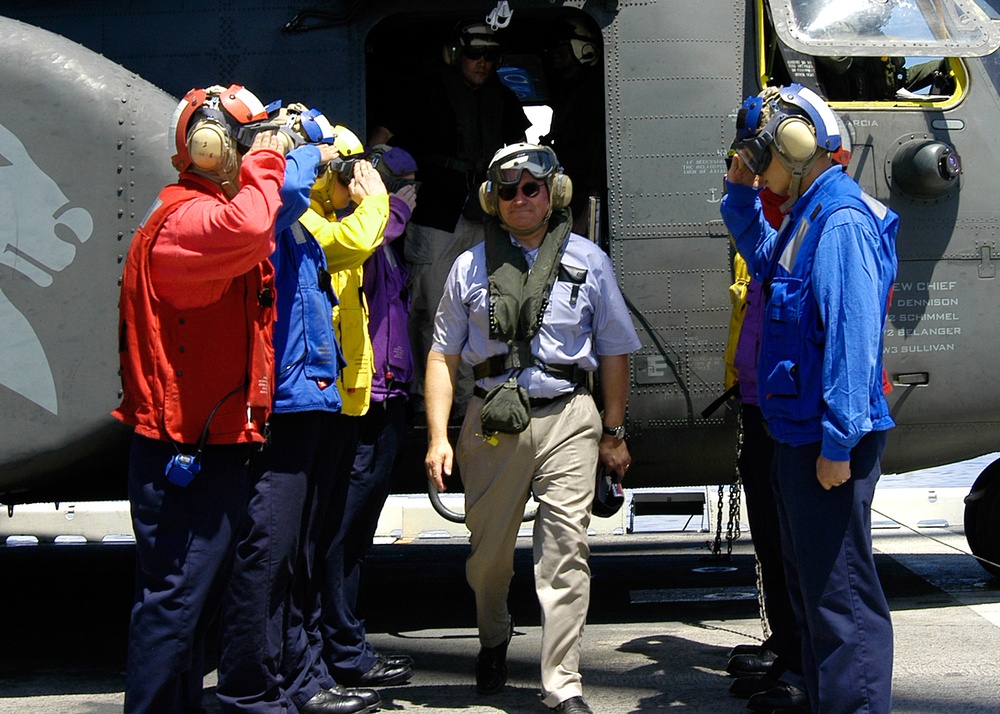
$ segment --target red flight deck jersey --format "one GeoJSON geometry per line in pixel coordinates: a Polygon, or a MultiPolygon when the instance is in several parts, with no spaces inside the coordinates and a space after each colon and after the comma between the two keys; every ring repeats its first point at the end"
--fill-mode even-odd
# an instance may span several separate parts
{"type": "Polygon", "coordinates": [[[208,424],[207,444],[230,444],[263,441],[262,427],[271,410],[274,361],[271,337],[274,314],[274,275],[268,258],[274,250],[274,221],[281,204],[279,195],[286,161],[275,151],[258,151],[244,158],[240,175],[241,188],[231,200],[212,182],[192,173],[182,173],[178,183],[166,187],[134,236],[124,270],[120,299],[119,350],[124,397],[114,416],[148,438],[196,444],[208,424]]]}

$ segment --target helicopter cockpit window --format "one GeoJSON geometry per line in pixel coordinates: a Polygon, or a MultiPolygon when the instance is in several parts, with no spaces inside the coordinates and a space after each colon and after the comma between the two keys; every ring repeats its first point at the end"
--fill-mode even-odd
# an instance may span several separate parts
{"type": "Polygon", "coordinates": [[[912,0],[769,0],[775,29],[781,40],[794,50],[818,56],[897,56],[920,57],[945,56],[961,57],[986,55],[1000,47],[1000,40],[988,17],[973,0],[938,0],[932,4],[912,0]]]}
{"type": "Polygon", "coordinates": [[[964,68],[959,58],[990,53],[1000,45],[1000,34],[981,8],[970,0],[941,0],[932,4],[909,0],[768,0],[765,28],[766,53],[763,59],[764,78],[771,82],[796,81],[811,87],[832,102],[923,102],[946,103],[959,98],[965,84],[964,68]]]}

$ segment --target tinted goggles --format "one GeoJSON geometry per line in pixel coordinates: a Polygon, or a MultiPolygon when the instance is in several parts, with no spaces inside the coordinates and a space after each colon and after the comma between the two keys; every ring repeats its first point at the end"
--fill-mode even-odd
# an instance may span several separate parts
{"type": "Polygon", "coordinates": [[[472,61],[476,61],[480,59],[490,62],[496,62],[500,56],[500,50],[495,47],[467,47],[462,50],[462,54],[468,59],[472,61]]]}
{"type": "Polygon", "coordinates": [[[516,184],[520,182],[522,171],[528,171],[535,179],[546,179],[555,171],[553,152],[538,149],[524,151],[509,157],[505,157],[501,164],[491,167],[490,172],[494,181],[502,185],[516,184]]]}
{"type": "Polygon", "coordinates": [[[522,185],[514,184],[505,184],[500,186],[497,192],[498,197],[504,201],[511,201],[515,199],[519,190],[527,198],[532,198],[538,195],[541,189],[541,184],[534,182],[528,182],[522,185]]]}
{"type": "Polygon", "coordinates": [[[237,146],[240,153],[247,153],[258,133],[267,132],[278,132],[287,136],[293,147],[301,146],[304,142],[302,136],[285,125],[276,121],[268,120],[241,126],[236,133],[237,146]]]}
{"type": "Polygon", "coordinates": [[[768,167],[772,157],[770,146],[774,139],[769,130],[765,129],[754,135],[734,142],[732,149],[739,156],[750,171],[756,175],[762,174],[768,167]]]}
{"type": "Polygon", "coordinates": [[[354,168],[356,163],[361,159],[358,157],[352,157],[344,158],[338,157],[329,162],[330,169],[339,179],[344,185],[348,185],[354,177],[354,168]]]}

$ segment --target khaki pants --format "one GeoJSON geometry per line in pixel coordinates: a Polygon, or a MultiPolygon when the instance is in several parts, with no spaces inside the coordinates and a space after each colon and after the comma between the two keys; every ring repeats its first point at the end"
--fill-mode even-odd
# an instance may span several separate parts
{"type": "Polygon", "coordinates": [[[482,399],[474,396],[470,401],[459,439],[457,455],[465,491],[466,523],[471,533],[471,552],[466,565],[467,580],[475,593],[480,642],[484,648],[502,644],[508,635],[507,597],[512,574],[516,538],[529,490],[538,502],[533,534],[535,588],[542,611],[541,679],[544,704],[551,707],[570,697],[582,695],[579,659],[581,640],[589,604],[590,584],[588,529],[590,519],[602,422],[591,395],[581,388],[571,396],[534,410],[529,427],[520,434],[497,434],[498,445],[492,446],[480,436],[482,399]]]}

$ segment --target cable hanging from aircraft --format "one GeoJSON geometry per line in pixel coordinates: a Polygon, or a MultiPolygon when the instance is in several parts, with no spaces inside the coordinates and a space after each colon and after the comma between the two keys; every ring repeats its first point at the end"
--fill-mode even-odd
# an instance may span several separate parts
{"type": "Polygon", "coordinates": [[[664,359],[674,376],[685,398],[687,413],[687,422],[689,426],[694,426],[694,410],[690,392],[675,363],[669,356],[665,347],[649,322],[623,291],[622,295],[628,308],[644,328],[660,354],[664,359]]]}
{"type": "Polygon", "coordinates": [[[872,507],[871,511],[912,532],[945,547],[955,551],[960,554],[971,557],[983,564],[989,565],[1000,571],[1000,564],[962,549],[930,535],[919,531],[915,528],[903,522],[872,507]]]}
{"type": "Polygon", "coordinates": [[[351,21],[359,9],[364,6],[364,0],[351,0],[345,9],[338,12],[328,12],[308,9],[300,11],[287,23],[282,27],[282,32],[289,34],[296,34],[318,29],[333,27],[346,24],[351,21]]]}

